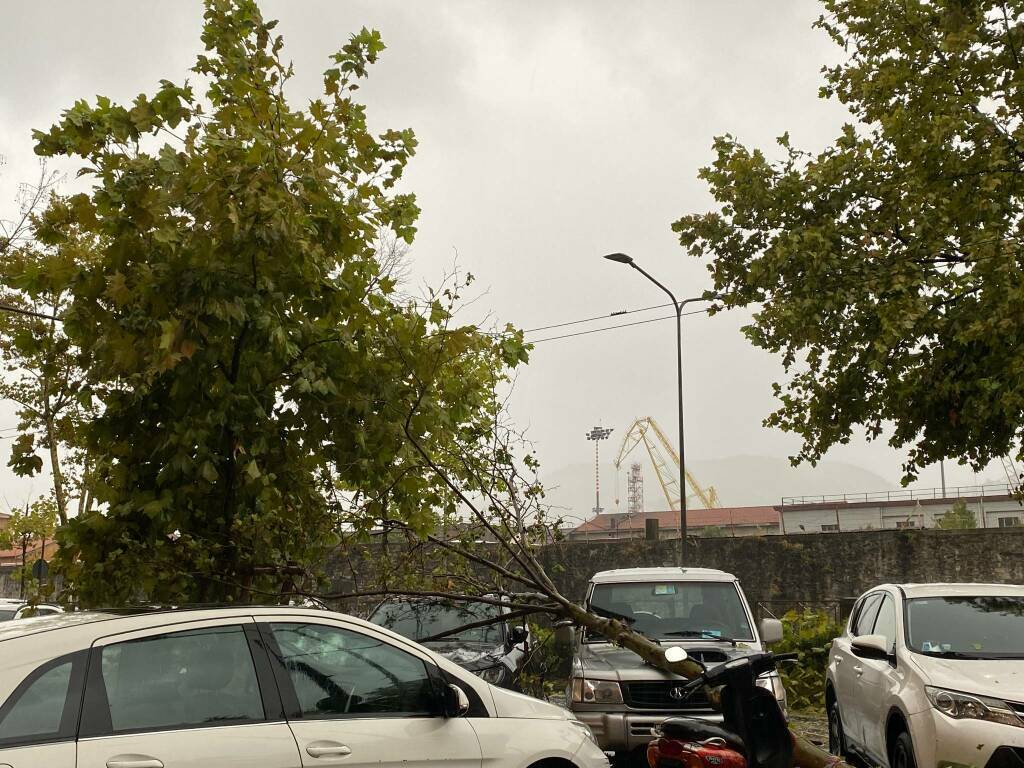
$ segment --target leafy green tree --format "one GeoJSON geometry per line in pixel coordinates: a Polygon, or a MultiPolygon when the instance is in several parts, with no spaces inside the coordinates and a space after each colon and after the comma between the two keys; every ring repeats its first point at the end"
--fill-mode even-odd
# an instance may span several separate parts
{"type": "Polygon", "coordinates": [[[977,521],[974,512],[968,508],[966,502],[959,498],[954,504],[952,508],[948,510],[940,517],[936,520],[936,527],[943,529],[973,529],[977,528],[977,521]]]}
{"type": "Polygon", "coordinates": [[[396,301],[393,281],[374,252],[381,230],[411,241],[418,212],[413,196],[393,190],[417,144],[409,129],[372,135],[355,89],[384,48],[378,33],[362,29],[335,55],[323,78],[324,95],[299,110],[284,95],[292,70],[280,57],[283,43],[252,0],[207,0],[202,38],[206,48],[192,70],[205,85],[205,97],[164,79],[155,93],[121,106],[104,97],[75,103],[48,132],[36,132],[38,154],[78,157],[94,180],[91,192],[54,202],[42,218],[36,237],[57,248],[77,232],[96,238],[96,257],[67,276],[71,300],[63,315],[65,331],[88,365],[86,378],[102,412],[86,426],[86,444],[94,467],[90,484],[99,508],[69,521],[59,533],[61,559],[83,604],[132,600],[243,600],[313,588],[322,576],[319,566],[343,535],[367,534],[383,520],[398,520],[414,531],[428,531],[457,505],[449,488],[423,469],[409,439],[427,446],[458,475],[458,446],[488,433],[494,391],[526,354],[520,333],[490,335],[452,322],[463,283],[452,283],[423,302],[396,301]]]}
{"type": "Polygon", "coordinates": [[[819,25],[849,54],[844,62],[825,70],[821,97],[840,99],[852,116],[832,145],[816,154],[797,149],[786,134],[779,139],[779,160],[728,135],[715,139],[716,160],[700,172],[720,206],[716,212],[682,217],[673,227],[691,255],[712,257],[709,269],[727,307],[756,307],[753,322],[744,330],[755,345],[781,354],[789,380],[775,389],[782,405],[765,422],[800,434],[804,445],[794,460],[816,461],[833,445],[847,442],[857,428],[874,440],[892,423],[891,446],[909,448],[905,481],[941,458],[957,457],[977,468],[1010,451],[1018,455],[1024,432],[1024,270],[1021,241],[1024,218],[1024,28],[1021,2],[928,2],[924,0],[827,0],[819,25]]]}
{"type": "MultiPolygon", "coordinates": [[[[53,540],[58,520],[58,507],[53,497],[41,497],[26,505],[24,510],[15,509],[0,532],[0,549],[20,549],[24,554],[29,549],[53,540]]],[[[45,596],[41,590],[41,586],[34,577],[32,570],[33,563],[24,558],[20,567],[13,575],[21,584],[21,597],[35,602],[45,596]]],[[[52,592],[52,583],[47,585],[46,593],[52,592]]]]}
{"type": "Polygon", "coordinates": [[[22,184],[17,199],[17,208],[14,217],[0,220],[0,358],[4,362],[0,377],[0,398],[15,403],[19,422],[8,463],[17,475],[30,476],[42,471],[44,464],[41,452],[48,454],[58,519],[66,522],[70,496],[78,495],[80,511],[87,506],[88,494],[81,491],[81,478],[86,461],[79,444],[81,422],[90,414],[92,404],[74,348],[70,344],[57,319],[68,301],[67,278],[77,262],[89,257],[91,242],[75,235],[59,248],[46,248],[35,240],[33,223],[53,194],[60,177],[43,166],[36,184],[22,184]]]}
{"type": "Polygon", "coordinates": [[[72,235],[57,248],[41,248],[31,244],[0,252],[0,299],[8,309],[0,312],[0,358],[4,363],[0,375],[0,398],[15,403],[19,421],[8,464],[17,475],[32,476],[42,471],[44,462],[40,452],[45,452],[49,462],[56,513],[62,524],[67,522],[71,497],[77,496],[79,514],[89,507],[90,496],[82,481],[89,465],[82,443],[82,425],[93,414],[94,405],[77,350],[61,327],[58,317],[68,305],[69,291],[66,276],[86,261],[91,253],[92,242],[72,235]]]}

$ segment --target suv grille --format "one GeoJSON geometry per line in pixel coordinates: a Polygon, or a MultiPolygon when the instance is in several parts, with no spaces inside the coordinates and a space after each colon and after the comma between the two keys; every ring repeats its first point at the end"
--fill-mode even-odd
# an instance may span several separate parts
{"type": "Polygon", "coordinates": [[[715,664],[724,662],[728,660],[728,655],[722,651],[714,650],[694,650],[687,653],[689,657],[706,664],[715,664]]]}
{"type": "Polygon", "coordinates": [[[682,711],[708,711],[712,709],[703,689],[697,690],[687,699],[683,700],[673,696],[673,692],[682,687],[684,681],[670,681],[630,682],[623,684],[626,705],[642,709],[668,709],[682,711]]]}

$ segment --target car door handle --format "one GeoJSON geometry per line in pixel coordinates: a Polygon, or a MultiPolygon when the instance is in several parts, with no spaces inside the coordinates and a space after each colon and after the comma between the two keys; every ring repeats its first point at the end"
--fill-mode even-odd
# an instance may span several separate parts
{"type": "Polygon", "coordinates": [[[863,673],[863,668],[860,666],[854,666],[853,669],[854,671],[857,676],[861,676],[863,673]]]}
{"type": "Polygon", "coordinates": [[[164,768],[163,762],[155,758],[143,755],[131,754],[125,754],[110,758],[106,763],[107,768],[164,768]]]}
{"type": "Polygon", "coordinates": [[[314,758],[331,757],[343,757],[351,754],[351,750],[348,746],[336,742],[326,741],[319,741],[309,744],[306,748],[307,754],[314,758]]]}

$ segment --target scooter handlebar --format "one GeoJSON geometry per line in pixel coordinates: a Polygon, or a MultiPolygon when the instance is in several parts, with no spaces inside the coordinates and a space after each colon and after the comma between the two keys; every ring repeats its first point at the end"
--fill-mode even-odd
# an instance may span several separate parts
{"type": "Polygon", "coordinates": [[[685,686],[688,690],[703,685],[715,686],[725,684],[730,677],[739,674],[749,675],[755,678],[767,672],[774,670],[777,662],[794,660],[798,658],[798,653],[785,653],[781,654],[765,653],[759,653],[725,662],[709,669],[700,676],[688,682],[685,686]]]}

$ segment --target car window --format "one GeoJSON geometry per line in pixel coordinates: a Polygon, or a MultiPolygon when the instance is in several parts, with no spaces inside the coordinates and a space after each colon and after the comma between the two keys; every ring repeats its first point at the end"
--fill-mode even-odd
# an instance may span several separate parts
{"type": "Polygon", "coordinates": [[[72,662],[70,659],[52,667],[36,677],[23,689],[16,692],[0,711],[0,744],[37,741],[49,737],[59,738],[62,718],[72,678],[72,662]]]}
{"type": "Polygon", "coordinates": [[[297,697],[302,717],[428,716],[434,711],[431,680],[425,663],[418,658],[375,638],[339,628],[315,624],[288,624],[272,624],[272,631],[297,697]]]}
{"type": "Polygon", "coordinates": [[[242,626],[231,625],[172,633],[105,646],[101,652],[101,673],[110,712],[110,729],[115,733],[263,721],[264,712],[252,656],[242,626]]]}
{"type": "Polygon", "coordinates": [[[873,629],[878,610],[882,597],[882,593],[874,593],[866,597],[862,603],[851,629],[853,636],[858,636],[871,634],[873,629]]]}
{"type": "Polygon", "coordinates": [[[886,647],[891,649],[895,645],[896,631],[896,618],[894,602],[891,596],[886,595],[882,602],[871,634],[880,635],[886,638],[886,647]]]}

